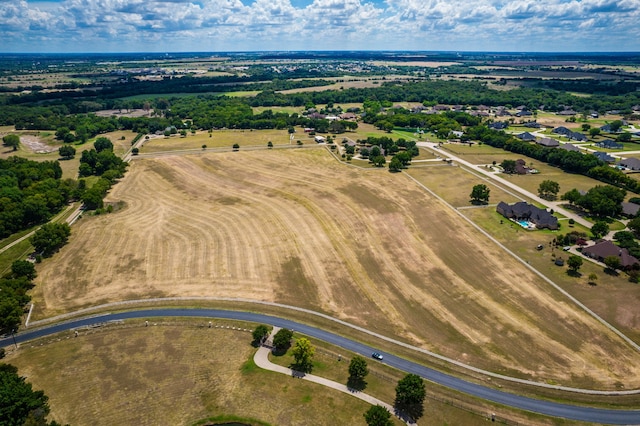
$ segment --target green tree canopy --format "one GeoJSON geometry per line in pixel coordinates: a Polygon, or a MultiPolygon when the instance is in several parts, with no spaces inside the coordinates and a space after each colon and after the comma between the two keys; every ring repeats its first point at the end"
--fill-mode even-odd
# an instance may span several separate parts
{"type": "Polygon", "coordinates": [[[478,184],[473,187],[470,196],[472,203],[477,204],[487,204],[489,200],[490,189],[486,185],[482,184],[478,184]]]}
{"type": "Polygon", "coordinates": [[[501,164],[500,165],[505,173],[510,174],[512,174],[516,172],[516,161],[514,160],[503,160],[501,164]]]}
{"type": "Polygon", "coordinates": [[[423,414],[423,405],[426,394],[424,382],[422,378],[415,374],[408,374],[402,379],[398,383],[396,387],[396,396],[394,404],[395,408],[409,416],[414,420],[418,420],[423,414]]]}
{"type": "Polygon", "coordinates": [[[13,277],[17,278],[24,277],[31,281],[36,278],[37,274],[35,267],[33,263],[26,260],[17,260],[12,263],[11,268],[12,273],[13,277]]]}
{"type": "Polygon", "coordinates": [[[580,200],[582,196],[579,191],[575,188],[572,189],[561,196],[561,200],[567,201],[571,204],[577,204],[579,200],[580,200]]]}
{"type": "Polygon", "coordinates": [[[313,357],[315,353],[315,348],[311,344],[309,340],[305,338],[301,338],[296,341],[296,344],[293,349],[294,363],[293,368],[298,371],[309,373],[313,367],[313,357]]]}
{"type": "Polygon", "coordinates": [[[572,255],[568,258],[567,262],[568,268],[575,273],[577,273],[579,269],[582,265],[583,261],[581,257],[577,255],[572,255]]]}
{"type": "Polygon", "coordinates": [[[71,231],[70,226],[66,223],[47,223],[37,230],[31,238],[30,241],[36,251],[41,253],[45,257],[49,257],[58,249],[66,244],[71,231]]]}
{"type": "Polygon", "coordinates": [[[375,405],[370,408],[364,413],[364,417],[366,422],[368,426],[393,426],[393,423],[391,419],[391,414],[386,408],[379,405],[375,405]]]}
{"type": "Polygon", "coordinates": [[[98,152],[99,153],[106,150],[111,151],[113,151],[113,144],[108,138],[104,137],[98,137],[94,143],[94,147],[97,153],[98,152]]]}
{"type": "Polygon", "coordinates": [[[560,187],[559,183],[551,180],[545,180],[540,183],[538,190],[538,193],[541,198],[548,200],[555,200],[557,195],[560,191],[560,187]]]}
{"type": "Polygon", "coordinates": [[[603,221],[598,221],[592,226],[591,231],[592,233],[595,238],[600,238],[604,236],[609,233],[609,226],[607,222],[603,221]]]}
{"type": "Polygon", "coordinates": [[[254,344],[260,344],[264,338],[266,338],[269,334],[269,329],[266,325],[260,324],[254,330],[252,334],[254,344]]]}
{"type": "Polygon", "coordinates": [[[20,144],[20,138],[18,135],[14,134],[8,134],[3,137],[3,146],[9,147],[13,149],[13,151],[17,151],[18,148],[20,144]]]}
{"type": "Polygon", "coordinates": [[[62,158],[63,159],[68,160],[74,158],[74,157],[76,153],[76,149],[72,146],[68,145],[64,145],[59,148],[59,154],[62,158]]]}
{"type": "Polygon", "coordinates": [[[604,262],[607,267],[608,268],[612,270],[616,270],[620,268],[621,266],[620,258],[618,256],[612,255],[613,256],[608,256],[604,258],[604,262]]]}
{"type": "Polygon", "coordinates": [[[16,367],[9,364],[0,364],[0,425],[5,426],[21,426],[27,424],[28,419],[33,422],[30,424],[47,425],[45,418],[49,411],[48,398],[43,391],[34,391],[31,384],[26,382],[25,378],[18,375],[18,371],[16,367]]]}
{"type": "Polygon", "coordinates": [[[577,204],[596,216],[605,217],[614,217],[620,214],[622,210],[621,204],[627,194],[625,190],[608,185],[598,185],[588,190],[589,191],[578,200],[577,204]]]}
{"type": "Polygon", "coordinates": [[[287,350],[290,346],[292,337],[293,337],[293,332],[290,330],[282,328],[274,336],[273,341],[274,347],[275,345],[276,350],[281,351],[287,350]]]}

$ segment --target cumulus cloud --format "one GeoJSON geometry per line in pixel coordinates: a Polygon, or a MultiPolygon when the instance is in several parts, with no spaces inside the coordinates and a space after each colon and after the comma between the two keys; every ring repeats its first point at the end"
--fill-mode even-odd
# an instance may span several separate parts
{"type": "Polygon", "coordinates": [[[109,50],[150,50],[154,47],[164,50],[250,50],[332,49],[517,50],[522,46],[530,50],[637,50],[636,43],[639,36],[640,0],[383,0],[315,0],[294,6],[290,0],[258,0],[246,5],[240,0],[62,0],[58,3],[41,3],[22,0],[0,0],[0,35],[14,51],[55,50],[54,45],[77,51],[99,51],[109,45],[109,50]]]}

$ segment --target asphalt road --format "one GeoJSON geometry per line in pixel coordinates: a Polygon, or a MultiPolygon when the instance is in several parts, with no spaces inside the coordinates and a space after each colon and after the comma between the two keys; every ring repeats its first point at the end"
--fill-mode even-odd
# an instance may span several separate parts
{"type": "MultiPolygon", "coordinates": [[[[550,416],[597,423],[621,425],[640,425],[640,410],[616,410],[575,406],[534,399],[504,392],[460,379],[434,370],[418,364],[326,331],[285,319],[257,313],[211,309],[148,309],[95,316],[66,322],[31,331],[20,332],[14,336],[17,343],[22,343],[33,339],[90,325],[104,322],[137,318],[188,317],[219,318],[268,324],[274,326],[291,329],[311,337],[319,339],[369,358],[374,350],[384,354],[384,363],[405,372],[417,374],[428,380],[470,395],[508,406],[550,416]]],[[[13,345],[13,337],[0,338],[0,347],[13,345]]]]}

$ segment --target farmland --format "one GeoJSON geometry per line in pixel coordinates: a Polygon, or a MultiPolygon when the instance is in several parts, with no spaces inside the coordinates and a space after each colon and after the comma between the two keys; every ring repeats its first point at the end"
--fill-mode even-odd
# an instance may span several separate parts
{"type": "Polygon", "coordinates": [[[640,357],[590,317],[549,288],[541,280],[457,218],[455,214],[403,176],[377,170],[359,171],[341,166],[324,149],[281,152],[269,151],[174,156],[134,161],[125,179],[111,191],[108,201],[125,203],[126,208],[111,216],[86,217],[80,222],[66,247],[53,260],[42,263],[35,299],[38,317],[108,301],[155,296],[195,296],[244,297],[312,308],[481,367],[537,380],[610,388],[621,382],[627,387],[636,386],[640,357]],[[609,355],[606,365],[600,361],[605,350],[609,355]]]}

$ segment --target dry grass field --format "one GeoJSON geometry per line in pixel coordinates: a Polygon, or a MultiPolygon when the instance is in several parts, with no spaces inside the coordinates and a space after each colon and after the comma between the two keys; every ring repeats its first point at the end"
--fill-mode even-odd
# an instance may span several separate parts
{"type": "MultiPolygon", "coordinates": [[[[80,334],[78,338],[65,339],[38,346],[21,348],[19,355],[8,359],[38,389],[42,389],[50,397],[51,417],[64,425],[191,425],[202,419],[218,416],[237,416],[244,419],[254,419],[270,425],[364,425],[363,413],[371,406],[360,400],[315,384],[259,369],[251,360],[255,349],[250,346],[251,333],[230,330],[199,328],[192,324],[168,325],[126,328],[80,334]]],[[[443,409],[442,419],[462,420],[477,417],[439,404],[443,409]]],[[[392,391],[396,384],[388,383],[392,391]]]]}
{"type": "Polygon", "coordinates": [[[323,149],[312,150],[262,151],[174,156],[133,161],[125,179],[113,188],[107,201],[123,201],[127,208],[108,216],[85,217],[74,228],[70,241],[53,259],[41,263],[34,296],[37,317],[109,301],[160,296],[206,296],[239,297],[280,302],[318,310],[489,370],[540,380],[607,388],[640,386],[640,355],[498,248],[403,174],[391,174],[384,170],[358,170],[341,165],[323,149]]]}
{"type": "Polygon", "coordinates": [[[270,140],[274,145],[283,145],[296,144],[297,140],[301,140],[304,143],[310,143],[315,144],[313,137],[303,133],[301,129],[297,129],[293,140],[291,140],[287,130],[274,130],[250,131],[252,130],[214,130],[210,137],[208,131],[199,131],[194,134],[189,133],[186,137],[181,137],[177,134],[166,139],[164,136],[156,137],[146,140],[140,150],[140,154],[148,153],[200,149],[204,144],[209,148],[231,148],[236,142],[240,147],[241,151],[242,147],[251,146],[257,146],[266,147],[270,140]]]}

